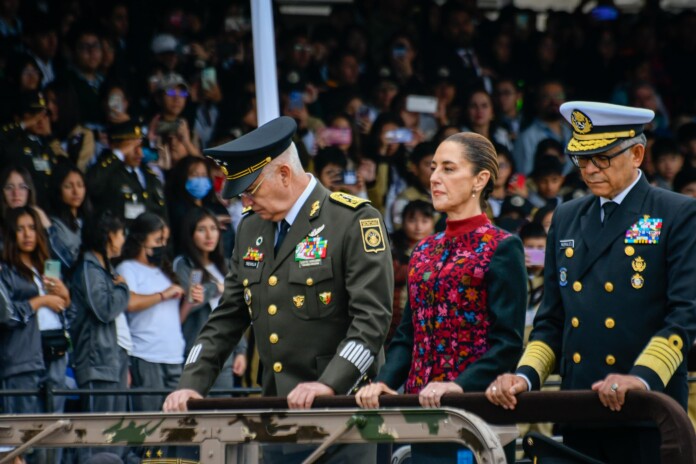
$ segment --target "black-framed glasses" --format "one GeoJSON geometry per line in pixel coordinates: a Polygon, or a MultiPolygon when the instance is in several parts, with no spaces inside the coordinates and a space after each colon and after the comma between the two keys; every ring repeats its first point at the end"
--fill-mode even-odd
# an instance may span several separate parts
{"type": "Polygon", "coordinates": [[[261,185],[265,179],[265,175],[256,185],[253,189],[250,190],[248,189],[237,196],[241,199],[246,199],[253,200],[256,193],[261,185]]]}
{"type": "Polygon", "coordinates": [[[575,166],[581,169],[586,168],[590,160],[594,166],[601,170],[609,168],[611,164],[611,159],[617,157],[636,145],[635,143],[611,155],[596,155],[592,156],[570,155],[571,160],[575,166]]]}

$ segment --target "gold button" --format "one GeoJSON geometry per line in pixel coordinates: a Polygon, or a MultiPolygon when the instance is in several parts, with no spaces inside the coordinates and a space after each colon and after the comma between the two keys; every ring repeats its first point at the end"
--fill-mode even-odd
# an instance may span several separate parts
{"type": "Polygon", "coordinates": [[[573,359],[574,363],[579,364],[581,361],[581,355],[579,353],[575,353],[573,356],[573,359]]]}
{"type": "Polygon", "coordinates": [[[314,282],[312,278],[310,277],[311,278],[307,278],[306,283],[307,286],[312,286],[314,282]]]}
{"type": "Polygon", "coordinates": [[[566,248],[565,251],[565,256],[568,258],[572,258],[574,254],[574,252],[573,248],[566,248]]]}
{"type": "Polygon", "coordinates": [[[243,286],[246,287],[248,286],[249,282],[249,280],[248,279],[244,279],[243,282],[243,286]]]}
{"type": "Polygon", "coordinates": [[[272,304],[268,308],[268,313],[271,315],[275,315],[277,312],[277,306],[272,304]]]}
{"type": "Polygon", "coordinates": [[[278,278],[275,276],[270,276],[268,280],[268,284],[271,286],[275,286],[278,282],[278,278]]]}
{"type": "Polygon", "coordinates": [[[279,373],[281,372],[283,367],[282,368],[282,363],[278,362],[277,362],[273,364],[273,368],[274,372],[279,373]]]}
{"type": "Polygon", "coordinates": [[[605,321],[605,327],[609,329],[613,329],[615,326],[615,320],[612,318],[607,318],[605,321]]]}
{"type": "Polygon", "coordinates": [[[571,320],[571,323],[572,327],[576,328],[579,327],[580,323],[579,319],[577,317],[573,317],[571,320]]]}
{"type": "Polygon", "coordinates": [[[577,281],[576,280],[573,284],[573,289],[575,292],[579,292],[582,290],[582,286],[581,282],[577,281]]]}
{"type": "Polygon", "coordinates": [[[605,290],[610,293],[613,292],[614,288],[614,287],[613,283],[609,282],[606,282],[604,286],[605,290]]]}
{"type": "Polygon", "coordinates": [[[630,246],[631,245],[625,247],[625,254],[628,256],[633,256],[635,252],[635,251],[634,247],[630,246]]]}
{"type": "Polygon", "coordinates": [[[607,355],[605,359],[607,365],[611,366],[615,364],[616,360],[614,356],[612,355],[607,355]]]}
{"type": "Polygon", "coordinates": [[[148,193],[146,192],[143,193],[143,198],[146,199],[148,198],[148,193]]]}
{"type": "Polygon", "coordinates": [[[270,343],[275,344],[279,341],[279,338],[277,334],[273,333],[269,336],[269,339],[270,343]]]}

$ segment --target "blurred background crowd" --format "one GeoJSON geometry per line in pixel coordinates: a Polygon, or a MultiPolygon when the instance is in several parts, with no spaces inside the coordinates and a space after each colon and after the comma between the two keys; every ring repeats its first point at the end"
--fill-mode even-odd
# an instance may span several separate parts
{"type": "MultiPolygon", "coordinates": [[[[232,140],[257,127],[250,2],[220,1],[0,0],[0,174],[3,245],[2,281],[11,305],[53,295],[61,298],[36,301],[30,306],[69,316],[65,323],[50,319],[31,330],[41,331],[79,324],[83,286],[88,251],[107,274],[115,310],[102,318],[120,328],[106,341],[121,347],[129,385],[172,389],[193,338],[219,299],[237,224],[243,215],[240,201],[220,199],[225,173],[203,156],[203,150],[232,140]],[[60,274],[45,276],[45,261],[60,260],[60,274]],[[116,298],[120,284],[144,298],[116,298]],[[27,226],[35,231],[34,246],[23,234],[27,226]],[[192,291],[200,283],[206,291],[194,301],[192,291]],[[16,291],[16,278],[25,280],[24,293],[16,291]],[[113,269],[109,260],[122,254],[118,267],[113,269]]],[[[648,108],[657,114],[647,133],[648,147],[642,171],[654,185],[696,197],[696,10],[666,11],[654,0],[631,12],[620,11],[611,1],[580,2],[576,10],[539,12],[507,6],[497,11],[480,9],[475,1],[359,0],[331,5],[324,17],[274,15],[280,114],[295,118],[299,128],[295,141],[306,168],[327,188],[369,199],[383,214],[391,237],[396,283],[393,329],[407,298],[405,288],[409,254],[416,242],[444,226],[444,219],[432,209],[429,182],[431,159],[439,142],[455,132],[474,131],[494,141],[501,171],[486,212],[501,227],[522,236],[530,278],[528,326],[543,293],[543,250],[554,207],[586,194],[585,186],[563,149],[572,132],[558,111],[566,100],[590,100],[648,108]]],[[[26,328],[21,309],[15,307],[0,325],[0,379],[5,387],[62,386],[67,364],[79,371],[80,350],[93,350],[84,336],[74,344],[71,364],[50,358],[17,366],[16,353],[26,349],[10,335],[26,328]],[[27,371],[36,374],[25,382],[8,382],[27,371]]],[[[253,343],[241,346],[229,362],[230,377],[246,375],[246,383],[253,386],[257,372],[246,367],[253,343]]],[[[84,387],[99,381],[121,382],[87,369],[77,373],[77,384],[84,387]]],[[[5,413],[24,408],[19,399],[2,398],[5,413]]],[[[129,407],[159,409],[157,402],[145,400],[129,407]]]]}

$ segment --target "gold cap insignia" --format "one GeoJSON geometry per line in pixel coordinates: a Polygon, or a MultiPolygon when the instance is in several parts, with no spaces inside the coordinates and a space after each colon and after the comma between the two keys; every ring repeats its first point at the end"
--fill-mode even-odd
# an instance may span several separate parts
{"type": "Polygon", "coordinates": [[[301,295],[298,295],[293,297],[293,302],[297,308],[301,308],[304,304],[305,300],[305,296],[301,295]]]}
{"type": "Polygon", "coordinates": [[[574,110],[571,114],[571,124],[575,133],[582,134],[586,134],[591,132],[593,125],[590,119],[587,115],[582,112],[578,110],[574,110]]]}

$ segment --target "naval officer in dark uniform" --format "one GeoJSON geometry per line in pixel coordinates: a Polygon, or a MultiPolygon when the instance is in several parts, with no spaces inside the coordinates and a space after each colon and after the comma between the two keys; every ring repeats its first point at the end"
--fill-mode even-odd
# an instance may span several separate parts
{"type": "Polygon", "coordinates": [[[51,177],[58,164],[70,162],[65,154],[54,151],[50,143],[51,127],[47,104],[44,96],[39,92],[28,92],[20,96],[15,122],[3,126],[0,132],[0,166],[5,167],[11,165],[22,166],[28,170],[35,186],[37,205],[43,209],[48,209],[50,205],[48,196],[50,188],[51,177]]]}
{"type": "Polygon", "coordinates": [[[144,211],[152,212],[166,219],[167,215],[163,187],[158,177],[147,165],[143,165],[142,141],[143,137],[140,126],[132,121],[112,125],[108,131],[109,135],[110,149],[103,152],[87,174],[87,183],[93,204],[99,210],[109,210],[128,224],[144,211]]]}
{"type": "Polygon", "coordinates": [[[207,393],[228,356],[247,327],[252,323],[263,368],[262,391],[266,396],[287,396],[289,408],[309,408],[316,396],[347,395],[363,378],[375,375],[383,360],[383,344],[390,324],[393,293],[393,271],[383,218],[367,201],[342,193],[331,193],[303,170],[295,147],[291,140],[297,126],[292,118],[281,117],[234,141],[206,151],[206,155],[217,161],[228,176],[223,195],[226,199],[239,194],[248,212],[239,225],[222,301],[202,330],[188,356],[178,390],[168,397],[164,405],[165,411],[185,410],[188,398],[199,398],[207,393]]]}
{"type": "MultiPolygon", "coordinates": [[[[644,124],[652,120],[654,113],[649,110],[589,102],[567,102],[559,109],[574,130],[566,150],[593,194],[564,204],[556,210],[547,240],[545,271],[545,293],[526,349],[515,374],[503,374],[488,387],[486,394],[493,403],[512,408],[516,405],[515,395],[530,388],[538,389],[555,366],[560,369],[563,389],[593,389],[604,405],[614,411],[620,410],[629,390],[649,390],[667,393],[686,409],[688,389],[685,358],[696,336],[696,203],[694,199],[650,186],[639,167],[645,154],[644,124]]],[[[655,427],[565,428],[564,444],[604,462],[659,462],[659,433],[655,427]]]]}

